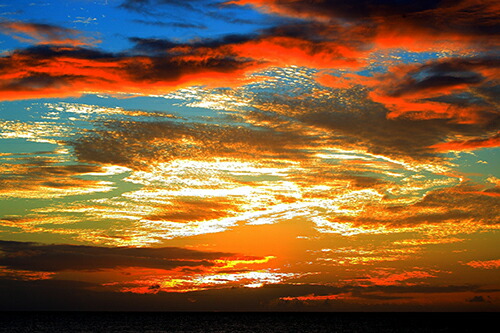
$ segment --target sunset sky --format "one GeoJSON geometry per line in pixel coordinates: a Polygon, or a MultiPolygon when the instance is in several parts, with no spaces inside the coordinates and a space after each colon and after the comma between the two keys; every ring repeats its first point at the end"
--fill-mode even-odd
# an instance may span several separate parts
{"type": "Polygon", "coordinates": [[[0,0],[0,286],[1,310],[310,311],[500,311],[500,85],[500,3],[493,0],[45,0],[0,0]]]}

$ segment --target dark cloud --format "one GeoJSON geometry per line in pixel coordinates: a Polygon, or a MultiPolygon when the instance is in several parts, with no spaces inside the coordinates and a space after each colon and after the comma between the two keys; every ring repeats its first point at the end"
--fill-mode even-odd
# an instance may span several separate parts
{"type": "Polygon", "coordinates": [[[461,58],[448,58],[430,61],[424,64],[408,64],[390,68],[388,73],[377,75],[373,78],[359,77],[359,81],[354,80],[350,88],[334,88],[328,96],[302,96],[298,99],[291,96],[261,93],[256,97],[254,106],[263,111],[289,117],[301,122],[330,130],[333,139],[351,146],[359,145],[369,149],[372,153],[403,157],[407,156],[419,159],[431,159],[437,156],[439,145],[447,141],[465,141],[466,148],[494,146],[500,125],[500,117],[497,111],[499,100],[495,93],[498,89],[496,78],[500,64],[496,58],[488,56],[461,58]]]}
{"type": "Polygon", "coordinates": [[[325,68],[346,67],[359,67],[363,62],[361,57],[367,49],[366,40],[372,33],[362,28],[347,28],[338,23],[329,25],[321,23],[300,24],[282,24],[275,27],[260,30],[256,33],[242,34],[229,34],[213,39],[195,39],[187,43],[179,43],[168,40],[155,38],[129,38],[135,45],[131,51],[146,54],[150,53],[155,55],[168,53],[172,56],[190,58],[209,59],[215,56],[222,58],[232,58],[242,60],[251,60],[268,66],[301,65],[325,68]]]}
{"type": "Polygon", "coordinates": [[[355,287],[353,289],[355,293],[365,294],[377,292],[381,292],[387,294],[432,294],[454,293],[465,292],[476,292],[482,290],[481,286],[475,285],[445,285],[441,286],[437,285],[426,285],[411,285],[403,286],[405,285],[397,286],[399,285],[381,286],[355,287]]]}
{"type": "Polygon", "coordinates": [[[453,36],[459,35],[472,36],[487,36],[495,38],[500,30],[497,9],[493,1],[485,0],[481,1],[469,0],[450,1],[432,0],[417,1],[385,0],[376,1],[366,0],[343,1],[339,0],[316,1],[298,0],[272,0],[268,1],[258,0],[234,0],[226,3],[245,5],[249,4],[264,11],[281,15],[314,20],[329,20],[333,21],[344,20],[359,24],[374,24],[379,32],[383,34],[396,32],[410,35],[424,33],[432,37],[432,33],[439,35],[447,34],[453,36]]]}
{"type": "Polygon", "coordinates": [[[156,54],[161,53],[166,54],[168,50],[173,48],[179,46],[179,44],[169,40],[153,38],[144,38],[132,37],[128,39],[134,44],[133,51],[148,54],[156,54]]]}
{"type": "MultiPolygon", "coordinates": [[[[236,44],[239,44],[250,41],[256,36],[232,34],[215,39],[202,39],[194,40],[188,43],[183,43],[173,42],[167,39],[151,38],[144,38],[132,37],[128,39],[134,44],[132,51],[137,51],[148,54],[158,54],[163,53],[165,56],[168,53],[174,54],[191,55],[201,55],[204,50],[207,51],[211,49],[215,52],[219,48],[236,44]],[[177,52],[175,48],[181,49],[177,52]]],[[[228,52],[227,57],[236,55],[234,53],[228,52]]]]}
{"type": "Polygon", "coordinates": [[[306,24],[281,26],[264,30],[253,34],[230,34],[214,39],[201,39],[183,43],[157,38],[128,38],[134,45],[132,49],[121,53],[114,53],[79,46],[63,47],[41,45],[11,52],[0,58],[0,98],[11,100],[16,99],[55,96],[78,95],[85,91],[122,92],[124,89],[133,93],[149,93],[193,85],[230,86],[241,83],[241,79],[247,74],[270,66],[292,64],[326,68],[339,66],[358,67],[363,62],[358,60],[360,54],[365,48],[363,29],[348,29],[340,25],[328,25],[317,23],[312,25],[306,24]]]}
{"type": "Polygon", "coordinates": [[[237,17],[231,13],[227,13],[219,8],[217,8],[217,9],[209,11],[210,12],[206,13],[208,16],[217,20],[221,20],[231,24],[246,25],[251,25],[268,24],[268,22],[264,20],[259,21],[248,19],[241,18],[237,17]]]}
{"type": "Polygon", "coordinates": [[[465,301],[472,303],[482,303],[489,302],[482,296],[475,296],[471,298],[469,298],[465,301]]]}
{"type": "Polygon", "coordinates": [[[443,119],[423,119],[387,118],[389,110],[381,104],[373,102],[370,98],[368,90],[360,87],[336,90],[330,97],[317,98],[313,97],[309,98],[304,97],[299,100],[285,96],[266,96],[262,93],[256,101],[255,107],[282,115],[286,114],[305,124],[325,129],[331,132],[331,142],[336,143],[341,146],[362,147],[372,153],[401,158],[430,159],[437,157],[435,150],[428,147],[443,141],[451,135],[483,135],[485,130],[491,124],[456,124],[443,119]]]}
{"type": "Polygon", "coordinates": [[[211,260],[229,256],[229,253],[213,252],[206,252],[173,247],[153,248],[141,248],[119,247],[114,248],[91,246],[65,245],[57,245],[7,241],[0,241],[0,265],[13,269],[50,272],[56,272],[68,270],[90,270],[109,269],[121,267],[139,267],[163,269],[171,269],[176,267],[195,266],[212,266],[211,260]]]}
{"type": "MultiPolygon", "coordinates": [[[[278,37],[293,38],[300,40],[308,41],[312,43],[319,43],[327,41],[342,42],[346,44],[352,42],[352,34],[348,37],[340,35],[347,33],[347,30],[343,29],[340,25],[329,25],[318,23],[311,23],[307,24],[301,23],[289,24],[280,25],[265,29],[262,29],[255,33],[243,34],[227,34],[217,38],[207,38],[195,39],[186,43],[173,42],[167,39],[153,38],[144,38],[132,37],[128,39],[135,44],[135,48],[158,49],[168,50],[177,47],[190,47],[192,52],[197,50],[206,48],[213,49],[240,44],[244,44],[248,42],[265,40],[278,37]]],[[[239,56],[246,56],[242,54],[239,56]]]]}
{"type": "MultiPolygon", "coordinates": [[[[485,133],[493,133],[498,126],[500,119],[494,109],[496,94],[486,93],[491,90],[490,83],[494,71],[498,66],[498,61],[491,57],[453,58],[430,62],[423,65],[408,65],[398,69],[397,75],[387,74],[376,79],[380,82],[375,94],[359,87],[338,91],[338,95],[349,103],[340,102],[336,97],[329,99],[303,98],[297,100],[283,96],[261,94],[256,97],[255,107],[265,106],[267,113],[257,112],[249,113],[246,118],[262,119],[266,117],[272,122],[285,115],[295,121],[332,130],[332,140],[354,145],[361,144],[368,148],[370,152],[400,157],[409,156],[419,159],[431,159],[437,157],[437,151],[433,148],[453,136],[467,137],[471,140],[484,140],[485,133]],[[399,117],[389,117],[399,105],[393,105],[395,97],[403,104],[405,96],[424,99],[431,103],[438,103],[451,111],[431,114],[418,110],[419,103],[415,109],[405,109],[399,117]],[[474,89],[484,91],[468,98],[455,93],[447,94],[449,90],[458,87],[467,90],[474,89]],[[390,96],[391,101],[384,101],[379,95],[390,96]],[[431,96],[435,99],[441,98],[439,102],[430,100],[431,96]],[[438,91],[445,96],[436,95],[438,91]]],[[[302,29],[298,26],[284,26],[263,31],[257,38],[243,35],[227,36],[221,39],[194,42],[196,49],[208,48],[212,49],[230,45],[245,45],[250,42],[255,42],[266,36],[293,38],[319,43],[330,35],[312,34],[310,29],[302,29]]],[[[158,52],[159,50],[172,49],[178,46],[166,40],[133,39],[139,49],[158,52]]],[[[320,25],[316,25],[319,32],[324,28],[320,25]]]]}
{"type": "MultiPolygon", "coordinates": [[[[5,298],[0,304],[1,310],[39,310],[66,311],[70,310],[105,311],[176,311],[176,319],[180,315],[178,311],[270,311],[362,311],[366,310],[393,311],[445,310],[452,311],[469,309],[470,302],[462,302],[465,304],[440,303],[434,306],[430,305],[424,308],[410,302],[391,304],[391,301],[397,301],[403,297],[395,294],[419,294],[430,297],[448,293],[465,293],[482,291],[476,286],[447,286],[425,287],[421,286],[403,287],[380,287],[364,292],[350,286],[340,287],[302,284],[294,285],[268,285],[261,288],[242,288],[214,289],[202,291],[181,293],[134,294],[110,292],[96,289],[98,285],[78,281],[48,280],[26,281],[0,279],[0,291],[5,298]],[[315,302],[306,305],[304,302],[279,300],[283,297],[298,297],[308,295],[336,295],[343,293],[351,293],[364,301],[359,303],[351,303],[343,299],[315,302]]],[[[165,322],[161,329],[170,328],[171,320],[165,322]]],[[[276,317],[276,312],[269,316],[276,317]]],[[[155,315],[154,320],[160,318],[155,315]]],[[[496,309],[492,305],[491,310],[496,309]]],[[[177,326],[177,320],[173,320],[177,326]]]]}
{"type": "Polygon", "coordinates": [[[314,1],[298,0],[273,0],[269,1],[255,0],[245,0],[239,1],[237,0],[230,3],[253,4],[260,7],[261,6],[273,12],[300,17],[320,18],[329,17],[334,18],[338,17],[347,18],[370,18],[384,16],[401,15],[435,9],[441,1],[439,0],[408,1],[394,0],[381,0],[377,1],[367,0],[356,0],[347,2],[340,0],[314,1]]]}
{"type": "Polygon", "coordinates": [[[438,124],[439,128],[432,132],[436,134],[442,131],[450,142],[436,142],[428,146],[439,151],[448,150],[466,150],[497,146],[499,140],[495,138],[500,128],[500,117],[497,110],[500,100],[493,92],[498,91],[498,83],[496,79],[500,66],[500,62],[494,57],[485,56],[470,58],[449,58],[431,61],[421,65],[404,65],[389,69],[388,73],[379,76],[370,95],[373,100],[382,104],[391,112],[386,115],[390,119],[403,121],[408,120],[417,127],[421,124],[438,124]]]}
{"type": "Polygon", "coordinates": [[[161,122],[121,121],[103,123],[105,129],[92,132],[71,142],[80,161],[85,162],[111,163],[136,168],[144,168],[151,164],[151,161],[167,161],[175,159],[192,158],[232,157],[252,159],[280,158],[289,159],[304,158],[308,154],[300,149],[303,145],[314,144],[314,138],[306,138],[299,133],[287,132],[281,132],[270,129],[257,129],[241,126],[215,125],[196,123],[179,123],[168,121],[161,122]]]}
{"type": "MultiPolygon", "coordinates": [[[[320,21],[281,25],[248,35],[228,35],[221,38],[180,43],[156,38],[130,38],[135,45],[128,53],[109,53],[93,49],[82,48],[80,43],[66,48],[48,47],[30,48],[13,52],[0,59],[1,78],[3,82],[0,87],[5,99],[13,99],[48,96],[78,95],[83,91],[95,91],[112,92],[121,91],[126,87],[132,92],[150,91],[155,92],[161,88],[203,84],[226,86],[250,71],[260,69],[266,66],[301,65],[320,68],[357,68],[365,64],[368,53],[379,40],[392,40],[391,36],[382,36],[380,17],[388,17],[388,23],[398,26],[398,16],[435,15],[438,10],[462,10],[468,14],[489,13],[491,8],[486,2],[469,8],[466,0],[454,5],[447,2],[425,1],[421,3],[398,1],[377,2],[365,1],[346,2],[338,1],[312,2],[298,1],[276,1],[266,2],[241,0],[241,4],[252,3],[276,9],[285,9],[290,13],[336,15],[371,19],[370,23],[350,25],[332,21],[327,23],[320,21]],[[59,62],[65,62],[65,68],[55,65],[59,62]]],[[[479,67],[476,60],[467,60],[427,65],[406,74],[395,87],[388,87],[388,96],[398,96],[460,85],[476,86],[485,80],[485,72],[475,70],[479,67]]],[[[192,10],[199,5],[215,5],[206,1],[128,0],[121,5],[128,8],[146,8],[164,5],[187,6],[192,10]]],[[[19,25],[29,26],[49,39],[56,40],[60,35],[69,34],[71,30],[43,24],[15,23],[19,25]]],[[[428,37],[406,32],[419,41],[426,41],[428,37]]],[[[4,28],[10,26],[14,22],[3,22],[4,28]]],[[[405,40],[406,46],[416,45],[405,40]]],[[[488,24],[498,24],[492,18],[488,24]]],[[[401,31],[391,26],[389,31],[401,31]]],[[[189,27],[193,24],[188,21],[184,27],[189,27]]],[[[438,31],[448,31],[439,27],[438,31]]],[[[490,59],[490,66],[495,61],[490,59]]],[[[408,18],[404,22],[413,20],[408,18]]]]}
{"type": "Polygon", "coordinates": [[[478,84],[484,81],[484,77],[478,73],[472,72],[466,72],[464,71],[460,72],[454,71],[456,72],[446,73],[440,72],[428,73],[428,76],[418,79],[415,77],[419,74],[423,73],[412,73],[410,77],[406,78],[406,82],[399,85],[392,91],[389,92],[389,96],[398,97],[405,94],[418,92],[428,90],[451,87],[465,84],[469,85],[478,84]]]}
{"type": "MultiPolygon", "coordinates": [[[[500,59],[492,57],[478,57],[476,58],[451,58],[430,62],[426,64],[414,66],[407,66],[407,71],[402,78],[396,78],[391,82],[386,82],[391,79],[391,74],[382,77],[381,81],[387,84],[386,88],[386,94],[392,97],[397,97],[424,92],[431,93],[436,90],[440,91],[447,88],[451,88],[464,85],[471,87],[492,79],[495,72],[500,66],[500,59]]],[[[398,68],[398,75],[399,77],[402,69],[404,73],[404,68],[398,68]]]]}
{"type": "MultiPolygon", "coordinates": [[[[454,136],[480,138],[497,128],[500,118],[492,112],[481,113],[481,122],[458,123],[446,116],[438,117],[407,117],[387,118],[390,111],[383,104],[372,101],[370,91],[359,86],[348,89],[333,90],[330,97],[303,96],[300,100],[284,95],[261,93],[255,96],[253,103],[255,110],[244,114],[242,119],[259,127],[245,127],[191,123],[181,123],[173,121],[159,122],[106,122],[102,124],[102,129],[88,132],[71,142],[81,162],[113,163],[127,166],[138,167],[152,159],[166,161],[177,158],[196,157],[204,158],[215,156],[250,158],[258,157],[304,158],[308,156],[303,148],[319,147],[318,137],[302,134],[303,129],[312,126],[330,132],[327,143],[341,146],[366,149],[370,152],[405,159],[428,160],[439,159],[439,152],[433,147],[454,136]],[[193,143],[184,144],[186,138],[193,143]]],[[[140,40],[146,48],[172,47],[170,43],[155,40],[140,40]]],[[[430,65],[430,73],[442,73],[450,65],[430,65]]],[[[365,178],[358,178],[357,183],[367,186],[374,183],[365,178]]],[[[411,84],[407,82],[405,90],[421,88],[410,88],[411,84]]],[[[470,62],[464,61],[465,66],[473,66],[470,62]]],[[[239,35],[228,39],[239,40],[239,35]]],[[[391,83],[394,87],[405,86],[391,83]]],[[[482,98],[477,103],[485,103],[482,98]]]]}

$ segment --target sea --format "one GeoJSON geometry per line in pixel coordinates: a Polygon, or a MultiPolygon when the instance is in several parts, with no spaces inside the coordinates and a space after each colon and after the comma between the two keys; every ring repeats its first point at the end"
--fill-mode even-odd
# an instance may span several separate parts
{"type": "Polygon", "coordinates": [[[277,313],[269,312],[227,312],[72,312],[0,312],[0,332],[29,332],[72,333],[105,332],[128,333],[184,332],[188,333],[205,332],[225,332],[229,333],[244,332],[340,332],[454,332],[472,332],[495,331],[498,327],[498,313],[413,313],[385,312],[381,313],[365,312],[348,313],[316,312],[281,312],[277,313]]]}

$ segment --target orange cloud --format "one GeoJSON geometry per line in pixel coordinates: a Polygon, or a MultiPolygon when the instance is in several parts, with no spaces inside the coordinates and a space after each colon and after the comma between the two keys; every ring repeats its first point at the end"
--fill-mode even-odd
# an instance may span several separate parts
{"type": "Polygon", "coordinates": [[[54,198],[72,195],[84,194],[96,192],[105,192],[113,189],[112,183],[104,181],[82,179],[77,177],[85,174],[103,172],[103,168],[97,166],[85,165],[59,165],[49,159],[28,159],[26,160],[21,159],[17,160],[26,163],[5,163],[0,169],[3,173],[0,188],[0,198],[54,198]]]}
{"type": "Polygon", "coordinates": [[[500,259],[496,259],[498,260],[478,261],[471,261],[464,264],[474,268],[483,269],[495,269],[500,268],[500,259]]]}
{"type": "Polygon", "coordinates": [[[261,34],[241,42],[228,45],[233,52],[241,57],[249,57],[256,60],[262,60],[276,66],[287,66],[291,65],[304,66],[315,68],[358,68],[366,64],[365,56],[368,49],[365,43],[369,30],[362,26],[356,27],[346,27],[340,24],[309,23],[309,24],[282,25],[262,31],[261,34]]]}
{"type": "Polygon", "coordinates": [[[39,271],[23,270],[6,268],[5,266],[0,266],[0,277],[4,279],[21,280],[27,281],[38,280],[44,280],[51,279],[55,273],[51,272],[39,271]]]}
{"type": "MultiPolygon", "coordinates": [[[[12,52],[0,58],[1,74],[0,99],[9,100],[58,96],[77,96],[86,92],[146,94],[160,94],[183,87],[201,85],[213,87],[241,85],[247,79],[246,75],[272,66],[288,66],[293,65],[320,68],[358,68],[365,64],[364,28],[347,28],[340,25],[297,25],[281,26],[261,31],[259,35],[231,35],[219,39],[195,41],[179,43],[158,39],[132,38],[128,39],[136,45],[127,53],[116,54],[80,47],[85,44],[71,44],[63,45],[63,39],[56,39],[61,33],[52,26],[43,28],[27,24],[3,23],[6,28],[30,29],[48,30],[47,42],[38,42],[38,46],[12,52]]],[[[68,29],[68,34],[77,32],[68,29]]]]}
{"type": "Polygon", "coordinates": [[[451,141],[437,144],[429,147],[441,152],[454,151],[467,151],[479,149],[484,148],[491,148],[500,146],[500,133],[492,137],[484,139],[476,139],[460,141],[451,141]]]}
{"type": "Polygon", "coordinates": [[[233,49],[237,54],[246,55],[254,59],[261,59],[273,64],[281,66],[296,65],[317,68],[346,68],[344,67],[353,68],[361,67],[362,62],[357,57],[361,54],[348,47],[340,45],[334,42],[320,42],[316,43],[298,38],[288,37],[271,37],[263,39],[249,42],[243,44],[234,46],[233,49]]]}
{"type": "Polygon", "coordinates": [[[155,294],[160,292],[179,293],[231,287],[238,287],[257,288],[262,286],[267,283],[275,284],[280,282],[286,278],[292,277],[296,274],[268,272],[267,270],[259,270],[254,266],[265,264],[274,257],[231,256],[224,258],[212,260],[213,266],[181,267],[169,270],[154,270],[146,268],[136,267],[125,269],[119,269],[121,274],[126,273],[127,277],[121,277],[114,272],[109,278],[115,281],[103,284],[105,288],[120,292],[127,292],[139,294],[155,294]],[[239,266],[238,270],[234,266],[239,266]]]}
{"type": "Polygon", "coordinates": [[[117,55],[89,49],[70,47],[41,46],[14,52],[0,59],[0,65],[3,70],[0,76],[0,99],[9,100],[55,96],[77,96],[86,92],[125,93],[152,93],[161,94],[185,86],[199,85],[220,86],[229,86],[240,84],[246,73],[255,69],[258,64],[248,60],[215,56],[197,60],[187,58],[166,56],[160,57],[132,56],[117,55]]]}
{"type": "MultiPolygon", "coordinates": [[[[381,5],[377,6],[365,0],[347,4],[341,1],[316,2],[302,1],[287,1],[235,0],[226,3],[241,5],[252,5],[262,10],[289,16],[318,19],[318,21],[268,29],[255,36],[231,36],[220,39],[182,44],[162,40],[131,38],[137,45],[135,51],[141,51],[142,55],[120,55],[76,48],[92,44],[75,30],[44,24],[5,21],[0,23],[0,27],[5,33],[17,36],[21,34],[27,35],[38,45],[51,44],[52,47],[19,51],[0,59],[0,65],[4,70],[1,76],[0,98],[6,100],[59,96],[77,96],[85,92],[126,93],[145,93],[158,94],[181,87],[196,85],[227,86],[239,85],[246,74],[265,67],[294,65],[321,68],[358,68],[366,63],[365,56],[375,46],[391,47],[402,46],[406,48],[420,44],[411,39],[429,40],[429,36],[440,36],[449,41],[449,35],[458,31],[473,35],[484,34],[491,37],[490,30],[497,24],[491,18],[499,9],[486,2],[461,1],[456,5],[445,5],[435,8],[426,4],[394,4],[390,7],[381,5]],[[458,17],[455,23],[442,29],[433,29],[431,25],[441,26],[440,18],[446,14],[458,17]],[[363,23],[347,26],[336,22],[340,18],[363,23]],[[53,45],[65,45],[70,47],[57,48],[53,45]],[[415,24],[430,20],[431,24],[415,24]],[[155,56],[144,56],[149,53],[153,51],[155,56]],[[472,18],[465,17],[462,13],[468,13],[472,18]]],[[[414,92],[410,97],[408,89],[404,91],[405,98],[399,98],[402,91],[385,94],[373,94],[374,99],[388,106],[392,111],[390,116],[395,117],[413,112],[419,112],[419,117],[427,119],[444,115],[458,118],[461,122],[474,121],[470,115],[483,110],[471,111],[455,110],[445,103],[433,101],[418,101],[424,96],[429,96],[430,87],[433,93],[448,94],[454,91],[462,90],[480,81],[482,72],[475,76],[460,76],[462,83],[423,87],[421,83],[413,84],[414,92]]],[[[486,76],[493,77],[499,71],[492,71],[486,76]]],[[[323,78],[324,84],[332,85],[323,78]]]]}
{"type": "Polygon", "coordinates": [[[380,276],[374,277],[370,277],[365,279],[361,279],[361,281],[365,281],[375,285],[382,286],[402,285],[401,284],[412,286],[418,283],[410,281],[429,278],[436,277],[428,272],[424,271],[409,271],[407,272],[392,274],[388,274],[384,272],[381,273],[380,276]]]}
{"type": "Polygon", "coordinates": [[[369,95],[375,101],[383,104],[391,111],[387,116],[392,119],[400,117],[415,120],[438,119],[446,119],[457,124],[484,124],[494,120],[495,116],[491,110],[494,106],[488,96],[488,89],[495,85],[495,79],[499,74],[500,64],[497,59],[489,57],[476,58],[448,58],[417,65],[403,65],[390,68],[388,73],[380,75],[377,81],[367,82],[375,88],[369,95]],[[456,96],[460,94],[473,94],[467,103],[456,96]],[[484,102],[470,102],[473,98],[481,98],[484,102]],[[483,93],[475,93],[475,89],[480,89],[486,91],[483,93]]]}

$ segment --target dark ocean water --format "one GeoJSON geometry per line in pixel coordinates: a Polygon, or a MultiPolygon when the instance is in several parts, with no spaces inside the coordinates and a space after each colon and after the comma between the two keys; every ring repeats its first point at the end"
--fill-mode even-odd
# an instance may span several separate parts
{"type": "Polygon", "coordinates": [[[160,312],[2,312],[0,316],[0,332],[49,332],[53,333],[78,332],[142,332],[146,333],[161,332],[260,332],[264,333],[271,332],[471,332],[494,331],[498,329],[498,313],[192,313],[160,312]]]}

